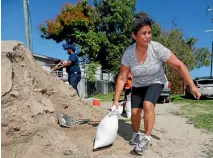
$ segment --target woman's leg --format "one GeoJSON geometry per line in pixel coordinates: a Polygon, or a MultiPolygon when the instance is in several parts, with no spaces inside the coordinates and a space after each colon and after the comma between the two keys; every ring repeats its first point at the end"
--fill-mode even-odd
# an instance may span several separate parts
{"type": "Polygon", "coordinates": [[[131,99],[131,109],[132,107],[131,114],[131,119],[133,131],[134,132],[132,138],[129,143],[132,145],[136,145],[139,142],[140,136],[139,134],[140,130],[141,117],[142,107],[143,100],[146,89],[142,87],[137,88],[135,87],[132,88],[131,99]]]}
{"type": "Polygon", "coordinates": [[[131,117],[132,127],[134,132],[138,133],[140,129],[141,117],[142,108],[132,108],[132,112],[131,117]]]}
{"type": "Polygon", "coordinates": [[[150,136],[151,134],[152,129],[154,125],[155,119],[155,111],[154,104],[148,101],[144,101],[143,107],[144,113],[144,123],[145,135],[150,136]]]}
{"type": "Polygon", "coordinates": [[[134,148],[134,151],[138,153],[138,154],[142,154],[147,150],[150,143],[151,135],[152,130],[154,125],[155,119],[155,105],[163,89],[163,85],[161,84],[153,84],[149,86],[146,92],[146,94],[144,98],[143,106],[144,114],[144,121],[145,137],[144,137],[138,142],[134,148]]]}
{"type": "Polygon", "coordinates": [[[152,131],[153,125],[154,127],[155,117],[155,105],[157,102],[163,89],[163,86],[165,85],[159,84],[153,84],[148,87],[146,94],[144,98],[143,106],[144,114],[144,123],[145,135],[150,136],[152,131]]]}
{"type": "Polygon", "coordinates": [[[140,131],[141,115],[140,116],[142,109],[143,108],[132,108],[131,119],[132,124],[133,134],[132,138],[129,142],[130,145],[137,145],[135,144],[139,143],[140,137],[139,133],[140,131]]]}

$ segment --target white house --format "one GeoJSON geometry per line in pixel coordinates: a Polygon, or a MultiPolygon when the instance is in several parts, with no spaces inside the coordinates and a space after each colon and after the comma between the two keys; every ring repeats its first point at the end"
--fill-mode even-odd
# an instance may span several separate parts
{"type": "MultiPolygon", "coordinates": [[[[99,68],[98,69],[96,73],[96,80],[98,80],[94,83],[94,87],[92,91],[91,89],[91,85],[87,80],[85,69],[83,66],[80,66],[81,70],[81,76],[82,78],[78,85],[78,89],[80,97],[84,98],[93,93],[102,93],[106,94],[114,91],[114,82],[113,75],[110,73],[102,71],[101,67],[99,68]]],[[[59,59],[43,55],[35,53],[33,53],[33,56],[37,63],[42,66],[42,67],[45,71],[50,72],[52,67],[53,67],[58,64],[61,60],[62,59],[59,59]]],[[[66,70],[65,68],[58,71],[56,71],[57,75],[58,78],[62,80],[66,83],[68,84],[68,76],[66,72],[66,70]]]]}

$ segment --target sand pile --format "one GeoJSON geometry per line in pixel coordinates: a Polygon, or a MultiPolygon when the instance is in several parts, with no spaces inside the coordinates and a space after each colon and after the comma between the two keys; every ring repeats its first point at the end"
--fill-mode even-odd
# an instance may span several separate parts
{"type": "MultiPolygon", "coordinates": [[[[47,156],[52,157],[61,157],[61,155],[76,155],[78,147],[72,142],[68,142],[70,136],[70,139],[77,139],[75,134],[79,131],[85,132],[85,129],[91,129],[94,136],[96,128],[89,125],[82,125],[78,127],[74,127],[71,129],[63,129],[55,122],[54,111],[61,111],[71,116],[75,119],[80,119],[91,118],[96,120],[100,120],[105,115],[104,111],[98,108],[95,108],[81,100],[73,89],[68,85],[44,71],[35,61],[31,53],[21,42],[15,41],[2,41],[1,64],[1,91],[2,101],[1,99],[2,109],[1,113],[2,115],[1,122],[2,120],[2,146],[3,154],[7,157],[28,157],[26,158],[47,156]]],[[[85,135],[90,134],[86,132],[85,135]]]]}

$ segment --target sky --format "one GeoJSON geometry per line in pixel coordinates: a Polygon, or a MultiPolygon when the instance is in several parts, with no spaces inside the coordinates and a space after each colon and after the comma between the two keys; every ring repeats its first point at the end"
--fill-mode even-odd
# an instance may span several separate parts
{"type": "MultiPolygon", "coordinates": [[[[207,16],[205,11],[208,5],[213,9],[213,0],[160,0],[137,0],[136,12],[144,11],[150,15],[155,21],[159,22],[164,30],[168,30],[172,28],[172,21],[175,20],[176,28],[181,29],[184,33],[184,37],[194,37],[198,39],[196,47],[207,47],[211,52],[211,43],[213,40],[213,33],[205,33],[204,30],[213,29],[213,24],[210,22],[213,17],[213,11],[209,12],[207,16]]],[[[62,7],[67,3],[76,4],[77,0],[29,0],[32,34],[33,53],[35,53],[53,57],[65,60],[67,59],[67,54],[62,47],[62,43],[59,44],[52,40],[47,40],[40,37],[41,33],[39,29],[39,24],[44,24],[45,20],[55,18],[57,14],[59,14],[62,7]]],[[[17,40],[26,43],[25,24],[24,19],[23,0],[1,0],[1,32],[2,40],[17,40]]],[[[197,69],[190,72],[192,77],[206,76],[210,76],[210,66],[208,67],[202,67],[201,69],[197,69]]],[[[89,3],[92,4],[94,0],[89,0],[89,3]]]]}

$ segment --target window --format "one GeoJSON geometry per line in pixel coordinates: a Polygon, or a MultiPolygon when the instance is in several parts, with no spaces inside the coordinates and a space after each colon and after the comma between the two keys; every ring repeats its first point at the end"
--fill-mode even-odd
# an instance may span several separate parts
{"type": "Polygon", "coordinates": [[[211,79],[207,80],[201,80],[197,82],[200,84],[213,84],[213,80],[209,80],[211,79]]]}

